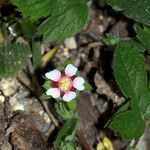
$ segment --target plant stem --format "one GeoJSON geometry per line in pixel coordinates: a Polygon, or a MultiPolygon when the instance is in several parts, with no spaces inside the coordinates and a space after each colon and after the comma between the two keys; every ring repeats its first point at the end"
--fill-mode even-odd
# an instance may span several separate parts
{"type": "Polygon", "coordinates": [[[83,149],[86,150],[90,150],[90,147],[86,139],[82,130],[83,129],[78,129],[77,131],[77,135],[79,140],[81,143],[83,149]]]}

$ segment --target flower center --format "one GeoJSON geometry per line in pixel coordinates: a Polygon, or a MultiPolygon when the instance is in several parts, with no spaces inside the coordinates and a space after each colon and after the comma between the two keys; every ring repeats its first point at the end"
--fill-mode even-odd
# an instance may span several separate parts
{"type": "Polygon", "coordinates": [[[60,89],[60,90],[66,92],[64,91],[69,91],[71,89],[72,85],[72,80],[69,78],[65,76],[61,78],[58,84],[58,85],[60,89]]]}

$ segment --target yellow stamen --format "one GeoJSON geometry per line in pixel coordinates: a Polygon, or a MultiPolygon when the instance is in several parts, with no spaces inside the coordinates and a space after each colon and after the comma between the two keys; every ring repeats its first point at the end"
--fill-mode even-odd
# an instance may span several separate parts
{"type": "Polygon", "coordinates": [[[65,91],[71,90],[70,89],[72,86],[72,82],[70,78],[66,77],[62,77],[59,82],[59,86],[60,90],[65,91]]]}

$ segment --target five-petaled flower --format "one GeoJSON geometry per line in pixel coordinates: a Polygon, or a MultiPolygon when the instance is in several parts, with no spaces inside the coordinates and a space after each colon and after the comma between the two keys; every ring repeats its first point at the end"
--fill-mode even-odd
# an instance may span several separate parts
{"type": "Polygon", "coordinates": [[[83,78],[78,76],[77,77],[77,73],[78,69],[74,66],[72,64],[68,64],[62,72],[57,69],[51,71],[46,73],[45,76],[52,81],[51,86],[46,92],[46,96],[47,95],[51,96],[56,99],[62,98],[64,101],[68,102],[76,98],[77,94],[77,90],[79,91],[83,91],[85,89],[84,84],[85,82],[83,78]]]}

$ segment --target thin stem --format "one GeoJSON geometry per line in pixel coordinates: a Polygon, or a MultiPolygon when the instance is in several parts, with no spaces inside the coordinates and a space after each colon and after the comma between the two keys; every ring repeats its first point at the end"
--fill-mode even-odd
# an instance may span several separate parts
{"type": "Polygon", "coordinates": [[[77,130],[77,135],[79,139],[80,143],[81,141],[82,147],[83,149],[86,150],[90,150],[90,148],[89,144],[86,139],[85,137],[82,129],[78,129],[80,130],[77,130]]]}

